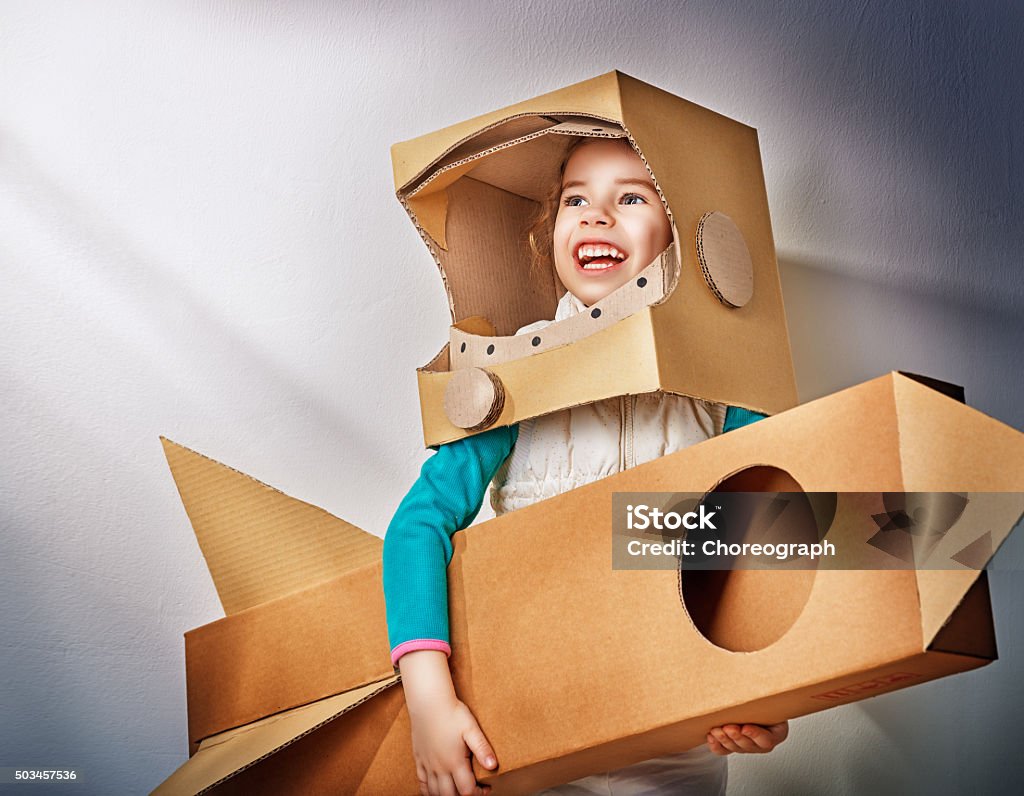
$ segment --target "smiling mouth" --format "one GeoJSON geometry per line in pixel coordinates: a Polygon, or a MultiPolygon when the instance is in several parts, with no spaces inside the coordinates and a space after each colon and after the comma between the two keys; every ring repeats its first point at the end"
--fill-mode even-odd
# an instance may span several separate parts
{"type": "Polygon", "coordinates": [[[628,258],[628,254],[610,244],[602,243],[583,243],[577,247],[574,258],[578,269],[588,272],[600,272],[615,268],[628,258]]]}

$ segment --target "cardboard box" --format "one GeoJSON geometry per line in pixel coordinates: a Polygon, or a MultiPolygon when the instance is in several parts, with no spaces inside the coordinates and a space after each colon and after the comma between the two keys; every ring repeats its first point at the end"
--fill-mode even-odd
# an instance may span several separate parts
{"type": "MultiPolygon", "coordinates": [[[[773,723],[984,665],[997,657],[985,574],[958,562],[957,554],[970,547],[976,564],[987,561],[1019,520],[1024,506],[1024,435],[907,377],[890,374],[457,533],[449,573],[453,678],[497,751],[499,772],[476,771],[498,793],[523,793],[700,744],[709,727],[732,722],[773,723]],[[941,541],[949,569],[851,570],[736,573],[715,597],[687,594],[686,576],[670,571],[613,571],[611,567],[611,502],[613,492],[706,492],[738,472],[770,489],[781,479],[806,491],[1007,493],[998,510],[975,522],[967,513],[941,541]]],[[[369,562],[294,594],[278,593],[186,635],[190,742],[200,750],[156,792],[194,794],[218,782],[217,792],[417,794],[408,719],[387,653],[379,563],[369,562]]],[[[251,497],[264,501],[257,518],[277,517],[273,536],[287,538],[314,509],[167,441],[168,459],[210,567],[258,584],[266,571],[303,570],[303,554],[290,561],[279,551],[234,570],[230,543],[245,531],[233,518],[251,497]]],[[[878,526],[847,511],[845,533],[874,533],[878,526]]],[[[337,520],[339,534],[353,545],[361,532],[337,520]]]]}
{"type": "Polygon", "coordinates": [[[621,395],[663,391],[775,414],[798,403],[756,130],[616,71],[393,146],[392,153],[396,191],[438,266],[448,294],[453,326],[448,344],[418,374],[425,442],[434,445],[564,408],[621,395]],[[517,328],[553,316],[563,289],[554,274],[532,274],[527,228],[550,187],[558,183],[560,167],[570,145],[580,137],[625,137],[645,161],[675,228],[675,244],[638,279],[622,287],[584,313],[551,325],[541,333],[515,337],[517,328]]]}

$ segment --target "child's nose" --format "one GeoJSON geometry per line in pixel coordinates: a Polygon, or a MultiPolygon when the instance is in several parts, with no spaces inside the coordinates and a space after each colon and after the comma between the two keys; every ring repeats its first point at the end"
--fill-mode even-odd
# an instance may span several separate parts
{"type": "Polygon", "coordinates": [[[580,217],[580,222],[582,226],[597,225],[607,226],[613,223],[611,215],[603,205],[599,204],[591,204],[586,207],[580,217]]]}

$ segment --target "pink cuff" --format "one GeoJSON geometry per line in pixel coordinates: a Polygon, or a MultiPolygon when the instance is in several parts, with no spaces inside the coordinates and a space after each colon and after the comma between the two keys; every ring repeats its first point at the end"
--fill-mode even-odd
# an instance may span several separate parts
{"type": "Polygon", "coordinates": [[[441,640],[433,639],[414,639],[402,643],[395,647],[391,652],[391,658],[393,665],[397,665],[400,658],[406,653],[418,650],[436,650],[444,652],[447,656],[451,656],[451,648],[449,644],[441,640]]]}

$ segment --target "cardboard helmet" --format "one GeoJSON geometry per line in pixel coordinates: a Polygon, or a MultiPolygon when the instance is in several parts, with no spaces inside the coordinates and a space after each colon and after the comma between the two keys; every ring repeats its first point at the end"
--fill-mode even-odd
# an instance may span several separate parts
{"type": "Polygon", "coordinates": [[[774,414],[796,405],[797,396],[756,130],[621,73],[612,72],[391,147],[397,194],[438,266],[447,291],[452,323],[449,342],[418,374],[425,442],[430,446],[551,412],[620,395],[662,391],[774,414]],[[516,335],[518,328],[551,317],[564,290],[553,273],[539,274],[531,267],[529,229],[556,181],[571,145],[582,136],[626,139],[644,161],[673,224],[675,242],[637,277],[583,312],[548,326],[542,332],[516,335]]]}

